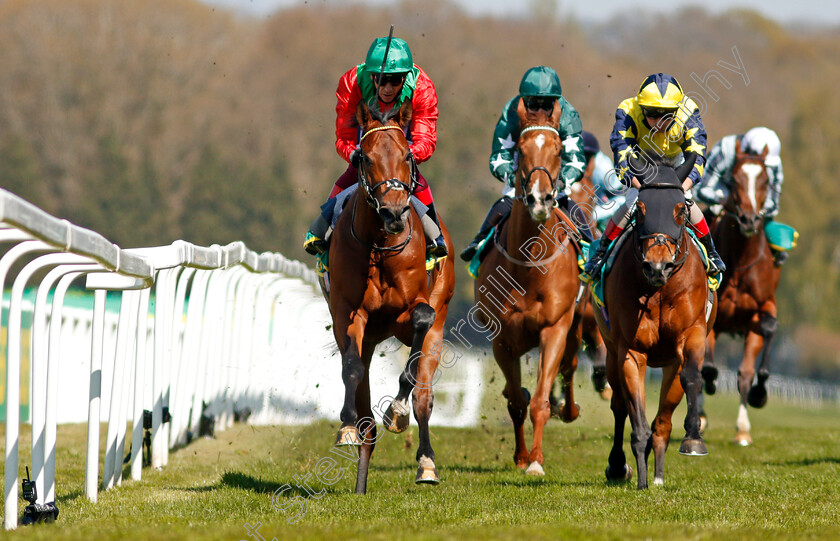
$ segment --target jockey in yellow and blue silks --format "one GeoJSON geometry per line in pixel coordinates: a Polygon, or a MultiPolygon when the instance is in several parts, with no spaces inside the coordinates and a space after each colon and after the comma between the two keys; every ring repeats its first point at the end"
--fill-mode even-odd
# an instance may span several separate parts
{"type": "Polygon", "coordinates": [[[683,185],[687,204],[690,210],[690,224],[709,256],[709,275],[725,271],[725,266],[714,247],[707,223],[700,209],[693,203],[691,189],[701,178],[705,161],[706,141],[707,137],[696,103],[684,94],[680,85],[674,77],[663,73],[656,73],[645,78],[636,96],[621,101],[616,112],[616,119],[610,141],[619,178],[628,186],[633,186],[625,192],[626,201],[610,219],[600,240],[584,269],[587,275],[594,277],[601,265],[611,242],[618,237],[628,224],[635,209],[639,183],[630,170],[628,159],[631,152],[641,154],[640,158],[675,167],[684,162],[684,154],[693,153],[698,156],[693,168],[683,185]]]}
{"type": "MultiPolygon", "coordinates": [[[[519,84],[519,93],[505,104],[494,131],[489,164],[491,173],[504,184],[501,198],[495,202],[481,226],[478,234],[459,256],[465,261],[470,261],[475,254],[479,243],[487,236],[492,228],[510,214],[515,193],[515,174],[518,164],[517,142],[521,134],[517,109],[521,99],[526,109],[533,111],[539,109],[551,112],[558,106],[561,111],[557,132],[562,140],[561,159],[561,192],[557,200],[571,212],[575,212],[574,204],[568,199],[566,190],[570,190],[571,185],[582,178],[585,165],[581,137],[582,126],[577,110],[563,97],[559,78],[555,70],[546,66],[535,66],[526,71],[519,84]]],[[[584,215],[580,214],[575,221],[585,236],[590,236],[584,215]]]]}

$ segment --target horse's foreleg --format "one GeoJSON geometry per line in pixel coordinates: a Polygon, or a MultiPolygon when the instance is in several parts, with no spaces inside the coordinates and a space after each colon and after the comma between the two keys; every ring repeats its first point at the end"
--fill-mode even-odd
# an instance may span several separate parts
{"type": "Polygon", "coordinates": [[[680,353],[682,369],[679,375],[681,386],[685,393],[687,410],[684,426],[686,433],[679,450],[680,454],[691,456],[704,456],[708,454],[705,444],[700,433],[700,423],[698,397],[701,390],[701,377],[700,370],[705,356],[706,334],[705,324],[691,328],[680,353]]]}
{"type": "Polygon", "coordinates": [[[418,462],[418,467],[415,482],[419,484],[438,484],[440,481],[435,463],[435,454],[430,442],[429,423],[433,407],[433,384],[439,361],[439,350],[434,346],[441,341],[443,330],[443,321],[427,334],[417,365],[415,385],[412,395],[415,419],[418,423],[419,435],[419,445],[416,457],[418,462]]]}
{"type": "Polygon", "coordinates": [[[408,399],[417,379],[417,369],[420,358],[423,354],[423,345],[429,330],[433,326],[436,316],[434,309],[426,303],[420,303],[411,312],[411,322],[413,330],[411,353],[399,379],[399,390],[397,396],[391,403],[383,415],[383,424],[387,430],[396,433],[402,433],[409,425],[409,411],[408,399]]]}
{"type": "Polygon", "coordinates": [[[684,393],[680,380],[680,365],[676,363],[663,368],[659,405],[659,410],[652,424],[652,445],[655,461],[654,479],[653,485],[664,485],[664,461],[672,430],[672,413],[682,399],[684,393]]]}
{"type": "Polygon", "coordinates": [[[346,335],[343,341],[342,362],[342,377],[345,388],[345,399],[340,415],[342,425],[338,432],[336,445],[360,445],[361,441],[355,425],[358,419],[358,414],[356,406],[356,394],[359,385],[365,377],[367,371],[362,358],[362,348],[366,318],[359,310],[349,317],[349,323],[346,330],[346,335]]]}
{"type": "MultiPolygon", "coordinates": [[[[752,442],[750,433],[751,427],[748,415],[747,407],[748,401],[752,406],[751,395],[756,396],[750,391],[755,377],[755,366],[756,360],[764,345],[764,338],[759,334],[750,330],[747,334],[745,341],[744,354],[738,373],[738,384],[740,399],[739,409],[736,424],[736,430],[735,443],[742,446],[749,446],[752,442]]],[[[766,400],[766,393],[763,398],[766,400]]]]}
{"type": "MultiPolygon", "coordinates": [[[[569,329],[564,323],[568,324],[569,320],[565,318],[553,327],[543,329],[540,334],[540,353],[538,380],[535,391],[530,401],[530,416],[534,429],[532,446],[529,455],[529,466],[525,473],[531,475],[544,475],[542,443],[544,428],[550,417],[550,409],[549,396],[552,385],[560,369],[561,357],[564,352],[569,329]]],[[[571,415],[569,411],[570,404],[575,407],[573,400],[569,401],[568,381],[563,381],[563,393],[567,403],[561,407],[561,416],[565,419],[571,415]]]]}
{"type": "MultiPolygon", "coordinates": [[[[652,432],[646,420],[645,407],[645,391],[644,382],[647,358],[646,354],[625,349],[621,368],[623,379],[623,392],[626,398],[632,431],[631,436],[631,447],[637,463],[638,489],[644,489],[648,488],[647,460],[651,447],[651,436],[652,432]]],[[[621,353],[618,359],[622,359],[621,353]]]]}
{"type": "Polygon", "coordinates": [[[559,370],[562,377],[562,381],[563,401],[560,406],[561,410],[561,419],[565,422],[569,423],[577,419],[580,413],[580,406],[575,402],[574,395],[574,375],[578,364],[577,353],[580,347],[581,342],[579,333],[570,332],[567,336],[564,347],[563,354],[559,370]]]}
{"type": "Polygon", "coordinates": [[[716,380],[718,376],[718,369],[715,364],[714,351],[716,340],[716,333],[712,330],[706,338],[705,359],[702,367],[701,374],[704,381],[706,394],[711,395],[715,394],[716,390],[716,380]]]}
{"type": "Polygon", "coordinates": [[[515,452],[513,457],[516,466],[523,470],[529,463],[529,455],[524,436],[524,421],[527,413],[530,394],[521,385],[521,365],[518,357],[514,356],[508,345],[497,338],[493,343],[493,349],[494,357],[504,376],[506,384],[502,395],[507,399],[507,408],[513,424],[515,437],[515,452]]]}
{"type": "Polygon", "coordinates": [[[365,374],[356,392],[356,407],[359,419],[355,425],[362,443],[359,453],[358,468],[355,492],[361,494],[366,493],[367,480],[371,455],[378,440],[376,422],[371,407],[369,366],[375,345],[365,343],[362,352],[362,359],[365,369],[365,374]]]}
{"type": "Polygon", "coordinates": [[[778,328],[778,322],[775,316],[776,310],[775,304],[771,305],[772,310],[762,311],[759,320],[759,332],[764,340],[761,356],[761,360],[757,372],[757,383],[750,391],[748,398],[751,406],[758,408],[765,407],[767,400],[766,382],[769,377],[769,355],[772,342],[778,328]]]}
{"type": "Polygon", "coordinates": [[[626,401],[623,391],[623,377],[617,359],[608,351],[606,365],[608,382],[614,391],[611,397],[611,407],[614,417],[614,436],[613,445],[609,455],[607,468],[605,474],[609,482],[618,482],[629,481],[632,476],[632,470],[626,462],[626,457],[623,449],[624,431],[628,413],[626,401]]]}

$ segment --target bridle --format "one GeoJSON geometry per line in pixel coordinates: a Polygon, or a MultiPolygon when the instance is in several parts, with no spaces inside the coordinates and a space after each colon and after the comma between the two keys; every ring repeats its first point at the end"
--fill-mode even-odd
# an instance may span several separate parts
{"type": "MultiPolygon", "coordinates": [[[[549,178],[552,188],[551,194],[553,199],[557,198],[561,181],[562,166],[558,172],[556,178],[552,176],[546,167],[540,166],[535,166],[526,172],[520,171],[520,182],[522,189],[522,194],[516,194],[514,198],[524,203],[527,196],[527,187],[530,182],[531,176],[536,172],[540,171],[545,173],[549,178]]],[[[558,130],[550,126],[542,125],[528,126],[520,131],[520,138],[525,133],[532,131],[549,131],[560,137],[558,130]]]]}
{"type": "MultiPolygon", "coordinates": [[[[723,206],[723,211],[733,216],[741,227],[748,225],[746,221],[745,213],[741,207],[740,203],[736,202],[735,191],[734,190],[738,185],[735,179],[735,168],[740,168],[743,161],[737,163],[733,168],[732,181],[732,189],[730,190],[730,194],[723,206]]],[[[759,209],[753,209],[758,216],[762,217],[759,209]]],[[[766,168],[763,163],[761,165],[765,172],[765,176],[767,175],[766,168]]]]}
{"type": "MultiPolygon", "coordinates": [[[[361,154],[358,170],[358,183],[364,194],[366,201],[379,217],[382,206],[380,200],[373,195],[378,188],[385,185],[383,196],[392,190],[399,191],[407,191],[410,197],[418,185],[417,177],[418,173],[416,161],[413,155],[409,151],[408,158],[410,166],[410,179],[408,184],[394,177],[384,180],[372,185],[370,181],[366,165],[370,161],[359,146],[361,154]]],[[[362,245],[375,252],[399,252],[411,241],[413,229],[411,221],[411,216],[409,212],[408,236],[404,241],[396,245],[388,247],[379,246],[375,243],[367,243],[358,237],[353,227],[355,220],[356,208],[354,204],[350,230],[352,237],[362,245]]],[[[359,142],[363,141],[368,135],[374,132],[393,129],[402,130],[398,125],[389,125],[371,128],[362,135],[359,142]]]]}
{"type": "MultiPolygon", "coordinates": [[[[635,246],[634,255],[638,263],[642,263],[646,260],[647,252],[652,248],[656,246],[665,246],[671,255],[671,260],[675,267],[674,271],[678,270],[684,263],[687,258],[688,252],[683,245],[683,241],[686,237],[686,226],[689,216],[689,211],[687,206],[682,211],[684,219],[682,224],[679,229],[678,239],[676,239],[664,233],[656,233],[648,235],[640,235],[640,228],[637,223],[635,231],[635,246]],[[645,249],[642,248],[644,241],[653,239],[653,243],[645,249]]],[[[675,186],[668,184],[647,184],[641,189],[675,189],[675,186]]]]}
{"type": "MultiPolygon", "coordinates": [[[[380,186],[385,185],[386,189],[382,195],[386,194],[392,190],[400,191],[405,190],[412,196],[418,184],[417,178],[418,172],[416,161],[413,155],[409,152],[408,159],[410,166],[410,179],[408,184],[396,178],[387,179],[371,185],[365,165],[369,160],[360,146],[361,158],[358,170],[358,181],[360,186],[364,191],[367,203],[378,213],[381,208],[381,202],[373,194],[380,186]]],[[[360,143],[366,137],[373,132],[392,129],[403,130],[399,126],[393,125],[387,125],[373,128],[365,132],[360,139],[360,143]]]]}

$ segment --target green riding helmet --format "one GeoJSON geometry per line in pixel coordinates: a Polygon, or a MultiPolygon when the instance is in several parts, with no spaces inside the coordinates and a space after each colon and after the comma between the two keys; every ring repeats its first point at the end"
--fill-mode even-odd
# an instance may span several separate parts
{"type": "Polygon", "coordinates": [[[405,73],[411,71],[414,65],[411,51],[407,43],[403,40],[399,38],[392,38],[388,52],[388,56],[383,71],[383,61],[387,45],[388,37],[382,37],[374,40],[369,49],[365,61],[365,71],[372,73],[377,73],[384,72],[385,74],[398,73],[405,73]]]}
{"type": "Polygon", "coordinates": [[[561,86],[558,75],[554,69],[546,66],[538,66],[530,69],[524,74],[519,87],[519,94],[522,96],[541,96],[558,98],[561,97],[561,86]]]}

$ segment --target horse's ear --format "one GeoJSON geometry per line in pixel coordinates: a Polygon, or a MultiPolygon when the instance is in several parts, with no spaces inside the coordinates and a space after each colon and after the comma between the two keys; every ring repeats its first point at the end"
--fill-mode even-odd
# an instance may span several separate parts
{"type": "Polygon", "coordinates": [[[552,110],[552,113],[550,118],[551,126],[555,127],[559,127],[559,121],[562,114],[562,110],[559,104],[559,100],[555,100],[555,104],[552,110]]]}
{"type": "Polygon", "coordinates": [[[763,161],[765,159],[769,152],[769,147],[766,145],[765,145],[763,150],[760,155],[760,157],[762,160],[763,161]]]}
{"type": "Polygon", "coordinates": [[[637,177],[638,180],[643,183],[646,176],[648,162],[643,158],[637,158],[635,152],[631,149],[628,154],[627,162],[630,167],[630,172],[637,177]]]}
{"type": "Polygon", "coordinates": [[[527,111],[524,102],[524,98],[520,97],[518,101],[517,108],[517,114],[520,121],[520,127],[527,117],[527,111]]]}
{"type": "Polygon", "coordinates": [[[681,182],[687,178],[691,172],[696,162],[698,155],[693,152],[688,152],[685,157],[685,161],[676,169],[676,173],[678,178],[681,182]]]}
{"type": "Polygon", "coordinates": [[[646,207],[644,203],[640,201],[636,201],[636,225],[639,226],[644,223],[645,218],[646,214],[646,207]]]}
{"type": "Polygon", "coordinates": [[[356,117],[358,123],[360,127],[364,130],[369,123],[370,123],[372,119],[372,115],[368,106],[364,100],[360,100],[357,106],[356,117]]]}
{"type": "Polygon", "coordinates": [[[686,220],[687,210],[685,203],[679,203],[675,205],[673,211],[673,215],[674,221],[677,225],[681,227],[685,224],[686,220]]]}
{"type": "Polygon", "coordinates": [[[741,140],[740,139],[736,139],[735,148],[735,153],[736,155],[740,155],[742,152],[741,140]]]}
{"type": "Polygon", "coordinates": [[[397,121],[401,128],[405,129],[409,124],[411,120],[413,112],[411,100],[405,100],[399,110],[397,117],[397,121]]]}

